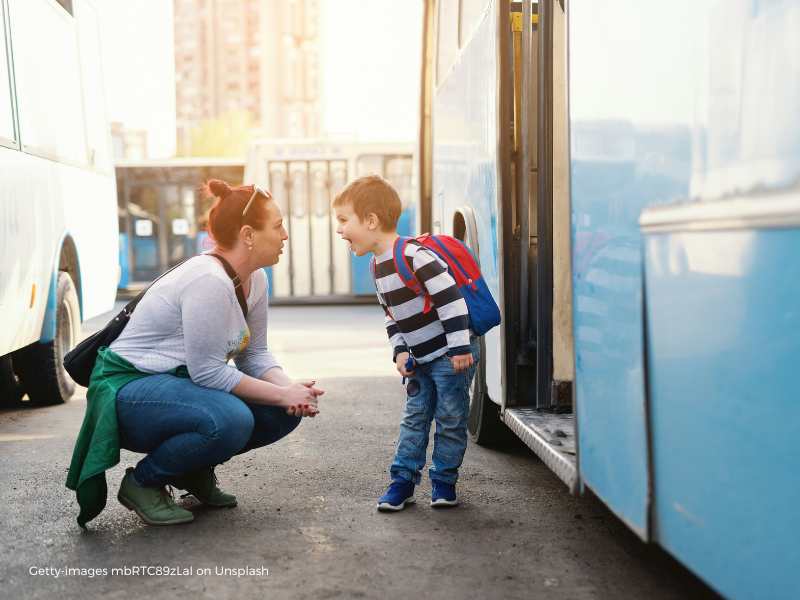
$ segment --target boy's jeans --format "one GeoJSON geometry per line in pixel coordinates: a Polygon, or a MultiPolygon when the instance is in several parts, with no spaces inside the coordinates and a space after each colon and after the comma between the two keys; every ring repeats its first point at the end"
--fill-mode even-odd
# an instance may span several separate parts
{"type": "Polygon", "coordinates": [[[469,413],[469,389],[480,355],[478,338],[474,337],[470,339],[474,364],[466,371],[456,373],[448,356],[442,356],[429,363],[417,365],[413,376],[409,381],[411,389],[408,394],[395,457],[390,469],[392,481],[413,481],[417,486],[420,482],[422,469],[425,465],[427,445],[431,422],[434,418],[436,422],[432,463],[429,473],[431,480],[455,485],[467,444],[467,424],[469,413]],[[413,380],[419,385],[419,391],[413,394],[415,386],[413,380]]]}

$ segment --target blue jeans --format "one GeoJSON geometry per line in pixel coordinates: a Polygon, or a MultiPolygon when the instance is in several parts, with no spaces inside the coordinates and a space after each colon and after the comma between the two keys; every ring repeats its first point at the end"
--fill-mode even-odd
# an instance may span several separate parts
{"type": "Polygon", "coordinates": [[[412,481],[418,485],[421,479],[421,471],[425,465],[429,433],[432,420],[436,421],[432,462],[429,474],[432,481],[455,484],[467,445],[467,424],[469,413],[469,389],[480,355],[478,338],[471,338],[471,350],[475,363],[467,371],[458,373],[454,371],[449,356],[440,357],[429,363],[418,364],[407,388],[407,399],[394,460],[390,468],[390,474],[393,481],[412,481]]]}
{"type": "Polygon", "coordinates": [[[118,391],[116,403],[121,447],[135,452],[148,454],[135,466],[134,475],[137,482],[145,486],[159,487],[169,483],[177,476],[223,463],[235,455],[270,444],[284,437],[298,426],[301,418],[288,415],[284,408],[246,403],[230,393],[199,386],[189,379],[167,374],[157,374],[131,381],[118,391]]]}

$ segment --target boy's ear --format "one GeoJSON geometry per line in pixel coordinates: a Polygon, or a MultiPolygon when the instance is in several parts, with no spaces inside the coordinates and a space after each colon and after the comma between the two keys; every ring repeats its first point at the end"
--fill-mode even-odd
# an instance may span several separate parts
{"type": "Polygon", "coordinates": [[[365,222],[369,230],[375,230],[380,228],[380,221],[375,213],[368,213],[366,216],[365,222]]]}

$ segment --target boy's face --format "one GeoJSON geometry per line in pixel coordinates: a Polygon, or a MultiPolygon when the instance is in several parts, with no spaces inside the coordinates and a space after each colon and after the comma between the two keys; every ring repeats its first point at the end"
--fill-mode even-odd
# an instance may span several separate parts
{"type": "Polygon", "coordinates": [[[352,204],[345,204],[334,208],[337,222],[337,227],[336,231],[345,241],[349,243],[351,251],[358,256],[362,256],[372,251],[375,245],[378,229],[373,222],[363,222],[353,210],[352,204]]]}

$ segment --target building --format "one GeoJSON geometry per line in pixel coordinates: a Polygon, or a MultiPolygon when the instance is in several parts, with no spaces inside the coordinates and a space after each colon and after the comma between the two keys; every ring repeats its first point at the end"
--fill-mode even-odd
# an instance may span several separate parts
{"type": "Polygon", "coordinates": [[[123,123],[113,121],[110,125],[113,154],[114,160],[129,159],[141,160],[148,157],[147,140],[147,131],[143,129],[130,129],[125,127],[123,123]]]}
{"type": "Polygon", "coordinates": [[[202,122],[241,112],[247,113],[261,136],[273,137],[304,137],[320,135],[319,33],[320,0],[174,0],[174,12],[177,137],[179,153],[190,153],[191,133],[202,122]]]}

